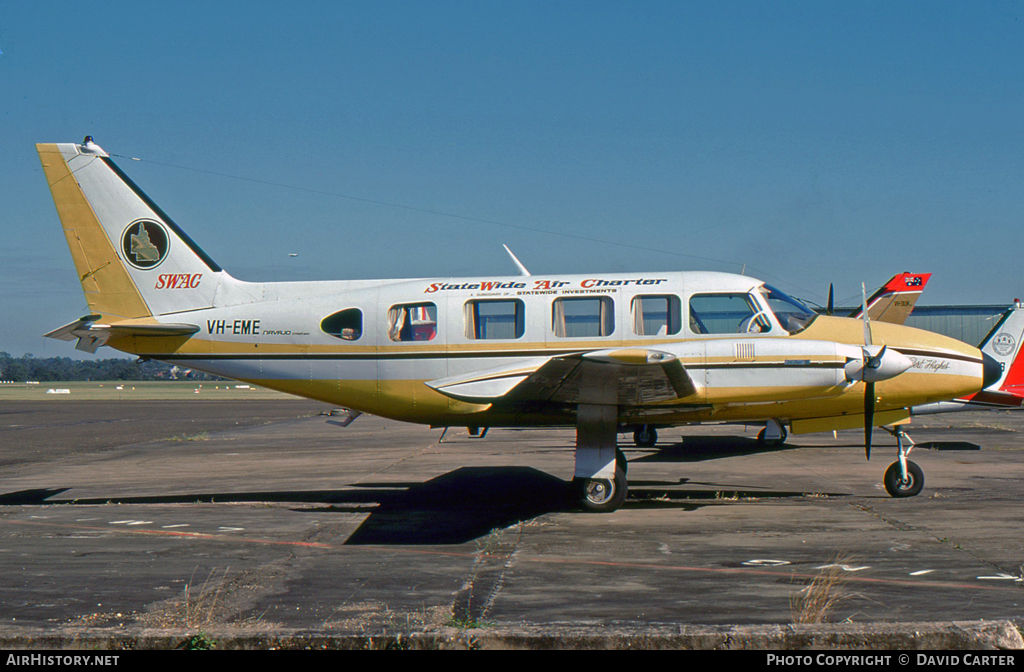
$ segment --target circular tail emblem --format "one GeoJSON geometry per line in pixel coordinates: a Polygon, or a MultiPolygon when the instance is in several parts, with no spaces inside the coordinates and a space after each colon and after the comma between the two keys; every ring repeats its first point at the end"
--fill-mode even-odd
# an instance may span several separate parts
{"type": "Polygon", "coordinates": [[[127,227],[122,235],[122,248],[125,259],[135,268],[146,270],[156,267],[166,258],[169,247],[169,241],[166,231],[162,225],[152,220],[141,219],[133,222],[127,227]]]}
{"type": "Polygon", "coordinates": [[[1003,356],[1007,356],[1013,353],[1015,349],[1016,342],[1013,336],[1006,332],[1000,332],[992,341],[993,347],[997,354],[1003,356]]]}

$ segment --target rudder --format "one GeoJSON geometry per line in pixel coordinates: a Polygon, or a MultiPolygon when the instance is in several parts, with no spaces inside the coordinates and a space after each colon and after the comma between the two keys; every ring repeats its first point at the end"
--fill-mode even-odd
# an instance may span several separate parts
{"type": "Polygon", "coordinates": [[[37,149],[90,311],[112,321],[141,318],[212,307],[217,286],[226,275],[160,208],[125,175],[102,149],[87,138],[83,144],[38,144],[37,149]]]}

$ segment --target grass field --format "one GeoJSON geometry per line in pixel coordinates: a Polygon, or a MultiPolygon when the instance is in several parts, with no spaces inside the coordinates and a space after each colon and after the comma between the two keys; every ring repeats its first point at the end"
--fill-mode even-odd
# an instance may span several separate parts
{"type": "Polygon", "coordinates": [[[37,384],[15,383],[0,383],[0,401],[26,401],[51,400],[55,402],[74,400],[181,400],[194,399],[198,401],[256,399],[296,399],[293,396],[254,386],[245,386],[232,382],[203,382],[173,381],[143,382],[99,381],[77,382],[41,382],[37,384]]]}

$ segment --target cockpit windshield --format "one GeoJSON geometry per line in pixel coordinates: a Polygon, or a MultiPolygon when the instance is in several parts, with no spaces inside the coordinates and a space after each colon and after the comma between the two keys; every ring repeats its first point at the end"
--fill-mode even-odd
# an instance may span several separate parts
{"type": "Polygon", "coordinates": [[[798,333],[807,327],[817,314],[800,302],[774,287],[766,284],[759,289],[767,302],[770,309],[774,314],[782,328],[791,334],[798,333]]]}

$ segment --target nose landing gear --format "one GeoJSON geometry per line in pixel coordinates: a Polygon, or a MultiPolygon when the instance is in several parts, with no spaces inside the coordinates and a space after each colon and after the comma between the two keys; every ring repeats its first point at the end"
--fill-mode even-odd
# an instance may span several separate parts
{"type": "Polygon", "coordinates": [[[646,448],[653,447],[657,441],[657,431],[653,426],[644,424],[637,427],[634,432],[633,439],[636,446],[646,448]]]}
{"type": "Polygon", "coordinates": [[[885,489],[890,496],[896,498],[904,498],[918,495],[922,491],[924,484],[924,478],[923,471],[918,465],[906,458],[915,444],[900,426],[896,426],[893,430],[888,430],[897,438],[898,454],[898,460],[890,465],[885,472],[883,480],[885,489]]]}

